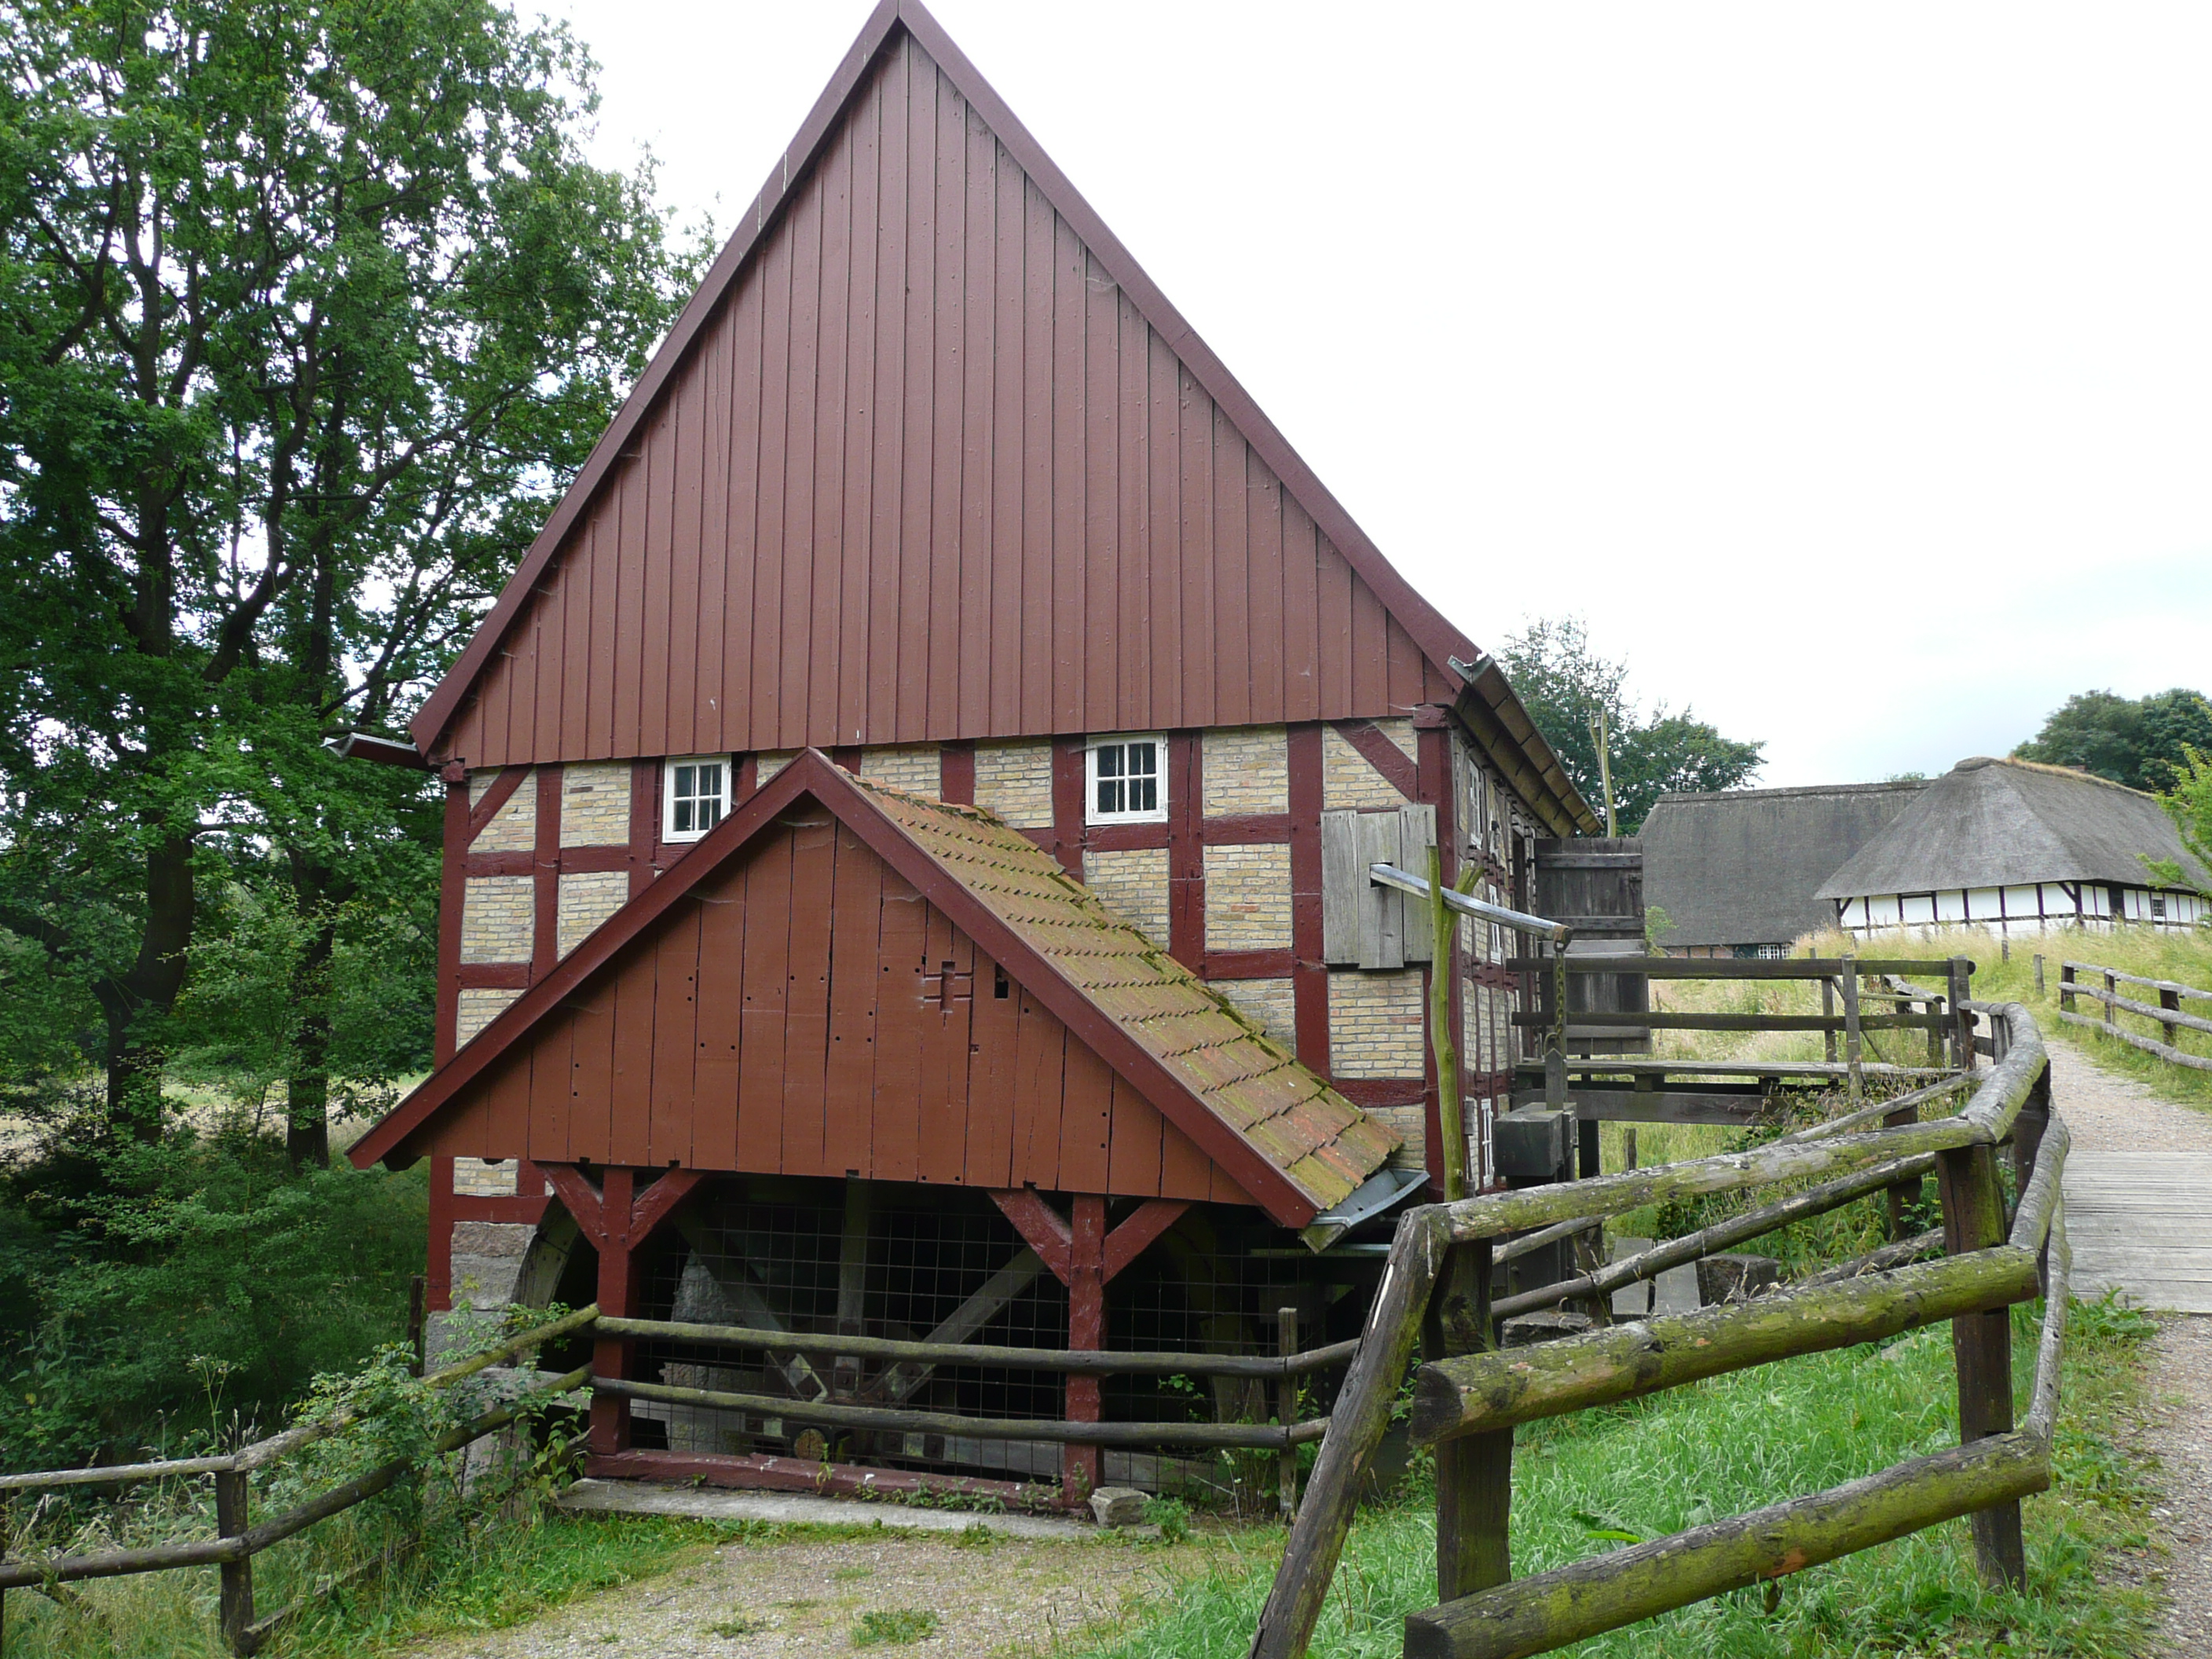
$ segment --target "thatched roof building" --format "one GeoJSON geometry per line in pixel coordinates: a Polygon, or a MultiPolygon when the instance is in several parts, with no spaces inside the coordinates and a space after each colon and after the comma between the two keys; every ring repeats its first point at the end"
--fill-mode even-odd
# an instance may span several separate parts
{"type": "Polygon", "coordinates": [[[1973,757],[1917,794],[1904,811],[1821,882],[1817,896],[1833,905],[1836,918],[1852,930],[1947,923],[1984,924],[2002,931],[2041,931],[2047,924],[2108,926],[2116,920],[2175,926],[2212,920],[2212,873],[2189,854],[2155,798],[2082,772],[2016,760],[1973,757]],[[2148,868],[2150,861],[2179,866],[2182,883],[2162,882],[2148,868]]]}
{"type": "Polygon", "coordinates": [[[1896,782],[1662,795],[1642,827],[1646,903],[1664,912],[1669,924],[1657,939],[1671,953],[1748,955],[1780,954],[1792,939],[1835,921],[1834,908],[1815,896],[1824,880],[1899,817],[1927,784],[1918,780],[1896,782]]]}

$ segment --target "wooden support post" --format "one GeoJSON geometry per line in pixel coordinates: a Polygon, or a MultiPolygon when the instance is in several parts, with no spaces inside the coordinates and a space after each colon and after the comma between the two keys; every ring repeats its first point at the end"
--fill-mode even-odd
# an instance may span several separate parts
{"type": "Polygon", "coordinates": [[[2041,953],[2035,953],[2033,959],[2035,991],[2039,1000],[2045,994],[2045,987],[2044,957],[2041,953]]]}
{"type": "Polygon", "coordinates": [[[1937,1023],[1944,1011],[1944,999],[1931,995],[1924,1001],[1924,1012],[1931,1018],[1927,1035],[1928,1065],[1931,1067],[1941,1067],[1943,1064],[1946,1048],[1943,1031],[1937,1023]]]}
{"type": "Polygon", "coordinates": [[[420,1378],[427,1370],[427,1281],[425,1274],[416,1274],[410,1280],[407,1333],[409,1346],[411,1352],[410,1375],[420,1378]]]}
{"type": "Polygon", "coordinates": [[[1956,1065],[1962,1071],[1972,1070],[1976,1063],[1974,1036],[1976,1019],[1973,1011],[1967,1006],[1971,999],[1971,976],[1973,965],[1969,958],[1954,957],[1950,960],[1949,983],[1950,1006],[1957,1042],[1956,1065]]]}
{"type": "MultiPolygon", "coordinates": [[[[600,1216],[596,1243],[599,1256],[596,1299],[602,1314],[631,1317],[637,1313],[638,1270],[627,1226],[615,1224],[614,1218],[628,1218],[634,1198],[635,1174],[628,1168],[611,1168],[603,1172],[600,1216]]],[[[593,1391],[589,1423],[589,1449],[593,1455],[605,1456],[627,1449],[630,1442],[630,1401],[601,1391],[593,1391]]],[[[594,1343],[592,1360],[594,1375],[628,1380],[634,1362],[635,1342],[602,1338],[594,1343]]]]}
{"type": "MultiPolygon", "coordinates": [[[[1999,1308],[1953,1319],[1961,1444],[2009,1432],[2014,1425],[2009,1310],[1999,1308]]],[[[1938,1160],[1947,1252],[1954,1256],[1999,1245],[2005,1237],[2002,1200],[1992,1147],[1976,1146],[1942,1152],[1938,1160]]],[[[2020,1588],[2026,1583],[2020,1504],[2014,1499],[1973,1514],[1971,1520],[1979,1573],[1988,1583],[2020,1588]]]]}
{"type": "MultiPolygon", "coordinates": [[[[245,1655],[253,1650],[248,1631],[254,1622],[252,1557],[245,1556],[234,1561],[223,1562],[219,1568],[219,1619],[223,1638],[234,1654],[245,1655]]],[[[249,1475],[241,1470],[218,1471],[214,1476],[217,1530],[225,1538],[236,1538],[246,1533],[249,1525],[249,1475]]]]}
{"type": "MultiPolygon", "coordinates": [[[[857,1179],[847,1180],[840,1254],[836,1329],[842,1335],[862,1335],[871,1207],[869,1183],[857,1179]]],[[[859,1393],[861,1365],[857,1356],[840,1355],[833,1369],[833,1394],[849,1399],[859,1393]]]]}
{"type": "MultiPolygon", "coordinates": [[[[2171,988],[2162,988],[2158,992],[2160,1006],[2163,1011],[2180,1012],[2180,998],[2178,991],[2171,988]]],[[[2162,1039],[2169,1047],[2176,1044],[2178,1036],[2174,1021],[2160,1019],[2162,1039]]]]}
{"type": "MultiPolygon", "coordinates": [[[[1437,1577],[1440,1602],[1505,1583],[1511,1577],[1510,1528],[1514,1428],[1461,1437],[1436,1445],[1437,1524],[1437,1577]]],[[[1432,1305],[1425,1345],[1433,1357],[1449,1357],[1449,1352],[1489,1352],[1496,1346],[1490,1315],[1493,1247],[1489,1239],[1450,1249],[1432,1305]],[[1471,1297],[1473,1319],[1464,1322],[1450,1318],[1450,1304],[1471,1297]],[[1432,1316],[1439,1304],[1445,1305],[1445,1317],[1432,1316]]]]}
{"type": "Polygon", "coordinates": [[[2062,961],[2057,995],[2059,1010],[2062,1013],[2075,1012],[2074,991],[2075,984],[2075,971],[2072,964],[2062,961]]]}
{"type": "MultiPolygon", "coordinates": [[[[1078,1195],[1073,1199],[1069,1244],[1069,1347],[1079,1350],[1100,1350],[1106,1347],[1103,1290],[1105,1277],[1106,1200],[1099,1195],[1078,1195]]],[[[1085,1502],[1101,1484],[1102,1454],[1097,1447],[1067,1444],[1063,1449],[1063,1501],[1072,1508],[1085,1502]]],[[[1066,1382],[1066,1417],[1070,1422],[1101,1421],[1101,1382],[1096,1376],[1070,1376],[1066,1382]]]]}
{"type": "Polygon", "coordinates": [[[1860,987],[1856,957],[1848,955],[1844,957],[1844,970],[1841,979],[1841,992],[1844,1006],[1845,1062],[1848,1068],[1848,1098],[1854,1106],[1863,1098],[1863,1042],[1860,1022],[1860,987]]]}
{"type": "Polygon", "coordinates": [[[1623,1136],[1623,1168],[1625,1171],[1634,1171],[1638,1167],[1638,1130],[1633,1123],[1625,1126],[1623,1136]]]}
{"type": "MultiPolygon", "coordinates": [[[[1836,981],[1824,978],[1821,981],[1822,1015],[1824,1018],[1833,1019],[1836,1010],[1836,981]]],[[[1830,1064],[1835,1063],[1838,1058],[1836,1032],[1832,1029],[1823,1030],[1824,1060],[1830,1064]]]]}
{"type": "MultiPolygon", "coordinates": [[[[1296,1447],[1286,1443],[1279,1455],[1279,1510],[1286,1525],[1295,1519],[1298,1490],[1298,1454],[1296,1447]]],[[[1286,1429],[1298,1420],[1297,1407],[1298,1377],[1286,1373],[1278,1383],[1278,1422],[1286,1429]]],[[[1293,1306],[1279,1309],[1279,1353],[1286,1359],[1298,1352],[1298,1312],[1293,1306]]]]}
{"type": "Polygon", "coordinates": [[[1445,1200],[1455,1201],[1468,1195],[1468,1152],[1459,1064],[1450,1025],[1450,981],[1455,968],[1455,925],[1445,905],[1439,848],[1433,844],[1428,848],[1429,915],[1433,952],[1428,967],[1430,1047],[1437,1091],[1442,1182],[1445,1200]]]}

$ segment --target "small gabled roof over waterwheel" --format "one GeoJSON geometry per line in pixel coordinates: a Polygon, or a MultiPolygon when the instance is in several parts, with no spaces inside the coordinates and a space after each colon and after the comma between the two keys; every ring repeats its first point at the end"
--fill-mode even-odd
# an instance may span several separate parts
{"type": "Polygon", "coordinates": [[[1281,1225],[1303,1228],[1381,1170],[1400,1138],[1340,1095],[1064,872],[1048,852],[988,812],[866,783],[811,750],[787,767],[422,1085],[351,1151],[356,1165],[409,1161],[426,1152],[1018,1186],[1256,1203],[1281,1225]]]}

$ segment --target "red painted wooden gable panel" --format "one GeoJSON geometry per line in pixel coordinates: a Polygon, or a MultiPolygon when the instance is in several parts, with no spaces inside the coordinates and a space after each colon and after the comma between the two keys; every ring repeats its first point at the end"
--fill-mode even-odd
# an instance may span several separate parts
{"type": "Polygon", "coordinates": [[[1456,692],[1340,551],[914,37],[902,32],[860,88],[782,214],[693,340],[647,420],[572,528],[447,732],[444,748],[472,765],[1377,716],[1456,692]]]}
{"type": "Polygon", "coordinates": [[[1247,1202],[1237,1184],[864,843],[823,808],[808,802],[706,882],[454,1099],[421,1150],[435,1155],[836,1176],[1247,1202]]]}

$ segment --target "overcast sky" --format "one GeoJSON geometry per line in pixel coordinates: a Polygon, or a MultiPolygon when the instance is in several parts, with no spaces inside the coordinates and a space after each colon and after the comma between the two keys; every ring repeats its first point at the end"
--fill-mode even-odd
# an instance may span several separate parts
{"type": "MultiPolygon", "coordinates": [[[[2212,7],[1873,4],[1260,5],[1195,0],[935,0],[947,30],[1389,557],[1480,645],[1540,614],[1582,613],[1602,651],[1631,660],[1634,687],[1767,745],[1767,785],[1869,780],[2009,750],[2072,690],[2208,686],[2212,595],[2212,7]]],[[[757,189],[871,9],[865,0],[552,0],[602,62],[599,160],[627,167],[649,144],[669,203],[729,224],[757,189]]]]}

